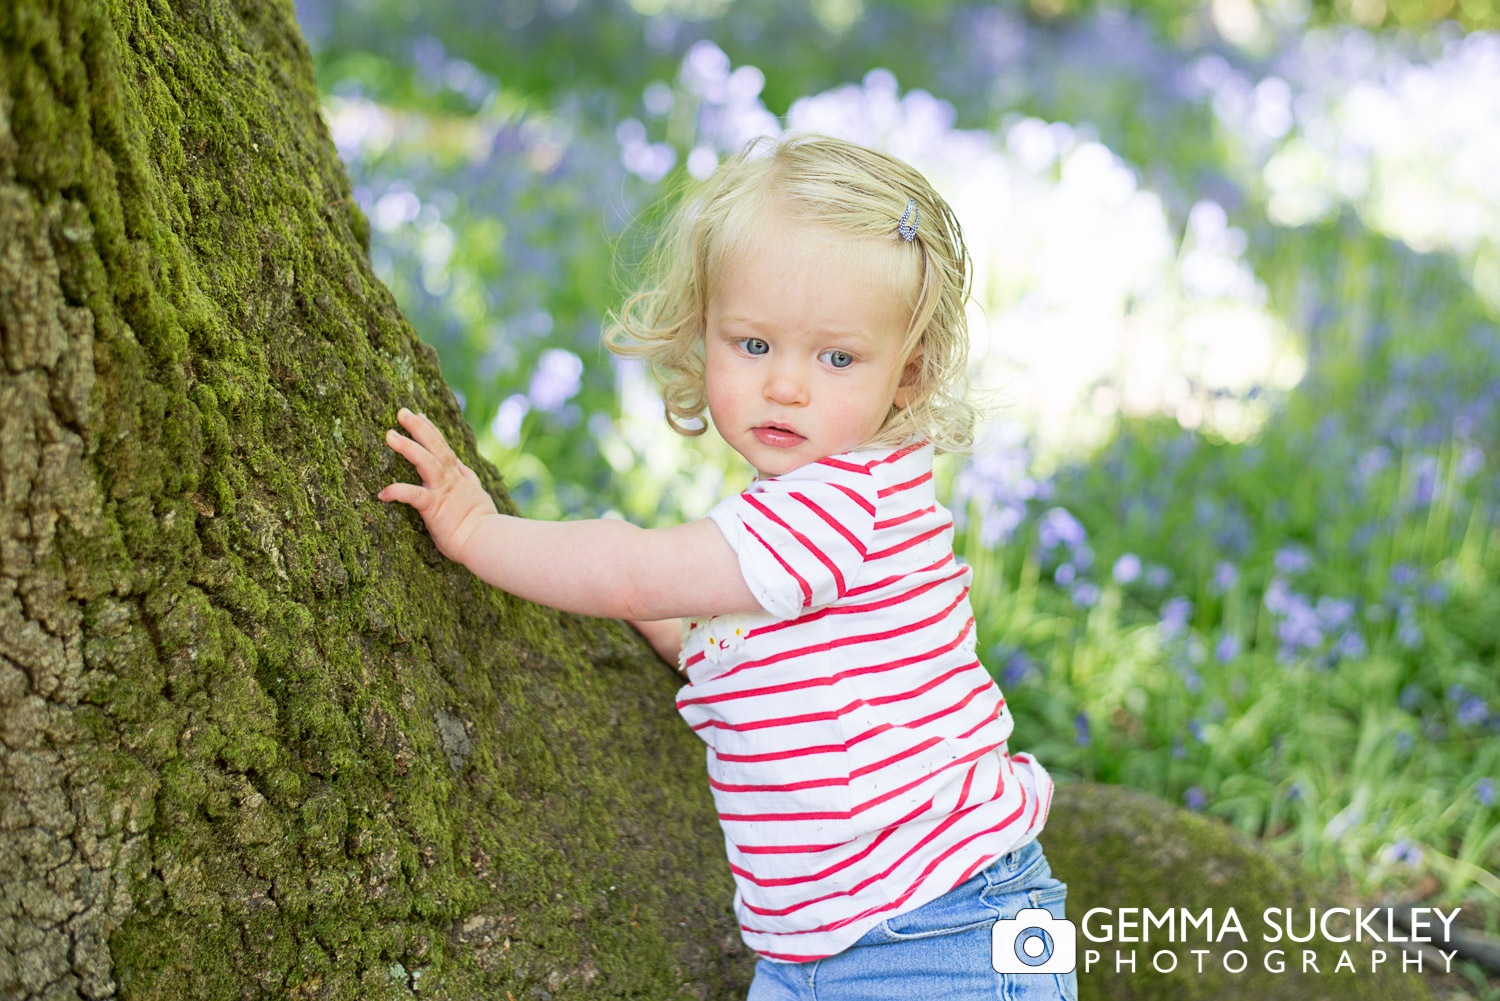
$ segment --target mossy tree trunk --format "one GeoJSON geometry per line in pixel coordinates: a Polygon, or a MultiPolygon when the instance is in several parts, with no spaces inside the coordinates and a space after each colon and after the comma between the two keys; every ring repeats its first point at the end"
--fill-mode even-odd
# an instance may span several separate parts
{"type": "Polygon", "coordinates": [[[503,505],[505,490],[475,449],[431,350],[421,345],[367,265],[367,231],[319,114],[312,70],[289,0],[8,0],[0,6],[0,756],[0,998],[495,997],[736,996],[748,972],[729,909],[732,890],[695,739],[674,714],[672,674],[622,625],[559,615],[491,590],[439,556],[411,511],[372,500],[380,484],[407,474],[380,437],[402,403],[432,414],[503,505]]]}

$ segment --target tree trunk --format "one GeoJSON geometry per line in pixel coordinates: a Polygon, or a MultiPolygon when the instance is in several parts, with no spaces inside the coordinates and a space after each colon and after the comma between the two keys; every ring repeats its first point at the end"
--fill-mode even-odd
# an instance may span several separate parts
{"type": "Polygon", "coordinates": [[[438,554],[412,511],[372,500],[381,484],[411,474],[381,440],[403,403],[432,415],[503,506],[510,504],[494,471],[480,459],[431,349],[420,343],[367,265],[367,229],[319,114],[312,69],[288,0],[5,0],[0,14],[0,648],[0,998],[482,997],[742,996],[749,969],[730,911],[732,887],[702,770],[701,746],[672,710],[673,676],[625,626],[553,613],[489,589],[438,554]]]}

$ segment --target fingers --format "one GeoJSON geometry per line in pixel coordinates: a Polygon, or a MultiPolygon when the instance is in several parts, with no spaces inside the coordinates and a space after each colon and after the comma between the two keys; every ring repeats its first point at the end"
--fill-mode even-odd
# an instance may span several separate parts
{"type": "Polygon", "coordinates": [[[457,461],[457,458],[436,426],[424,415],[415,413],[404,407],[398,411],[398,421],[425,449],[441,463],[457,461]]]}
{"type": "Polygon", "coordinates": [[[393,429],[388,429],[386,433],[386,444],[405,458],[416,468],[424,483],[430,485],[436,482],[440,473],[440,466],[431,453],[419,443],[401,434],[393,429]]]}
{"type": "Polygon", "coordinates": [[[430,501],[431,495],[429,491],[417,485],[398,482],[388,485],[377,494],[377,499],[386,502],[394,501],[404,503],[416,508],[419,512],[425,510],[430,501]]]}

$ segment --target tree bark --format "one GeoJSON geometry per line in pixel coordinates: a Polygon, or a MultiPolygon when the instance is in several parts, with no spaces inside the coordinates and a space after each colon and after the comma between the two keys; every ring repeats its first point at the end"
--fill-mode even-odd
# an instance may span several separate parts
{"type": "Polygon", "coordinates": [[[403,403],[432,415],[503,506],[510,506],[495,471],[481,460],[431,350],[418,340],[367,263],[368,231],[319,114],[311,64],[288,0],[7,0],[0,16],[0,714],[0,998],[71,998],[740,997],[749,969],[730,911],[732,888],[701,766],[701,746],[673,712],[673,676],[624,625],[561,615],[489,589],[438,554],[412,511],[372,500],[382,484],[410,474],[380,437],[403,403]]]}

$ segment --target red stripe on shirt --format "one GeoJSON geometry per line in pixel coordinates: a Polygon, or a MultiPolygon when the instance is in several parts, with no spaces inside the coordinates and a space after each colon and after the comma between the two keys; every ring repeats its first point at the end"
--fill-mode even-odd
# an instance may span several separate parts
{"type": "Polygon", "coordinates": [[[927,514],[935,513],[935,505],[930,505],[924,508],[915,509],[905,514],[875,522],[873,527],[876,531],[895,527],[927,514]]]}
{"type": "Polygon", "coordinates": [[[869,475],[870,471],[869,464],[857,464],[830,457],[826,457],[815,461],[819,464],[841,470],[869,475]]]}
{"type": "Polygon", "coordinates": [[[777,561],[787,573],[797,580],[804,597],[804,606],[810,603],[812,594],[810,586],[807,581],[803,578],[776,552],[775,548],[766,542],[747,522],[745,528],[777,561]]]}
{"type": "MultiPolygon", "coordinates": [[[[851,546],[863,556],[867,550],[864,544],[840,522],[829,514],[821,507],[800,492],[793,492],[791,496],[806,506],[848,541],[851,546]]],[[[844,592],[841,587],[840,591],[841,597],[844,592]]]]}
{"type": "MultiPolygon", "coordinates": [[[[837,564],[826,554],[805,534],[794,528],[768,508],[753,495],[747,494],[744,498],[765,517],[783,528],[830,571],[835,581],[837,593],[842,598],[846,589],[842,574],[837,564]]],[[[802,583],[804,592],[804,607],[811,604],[812,594],[805,581],[799,575],[798,580],[802,583]]]]}
{"type": "Polygon", "coordinates": [[[858,492],[844,484],[838,483],[832,483],[831,485],[849,498],[869,514],[873,517],[875,513],[875,507],[871,502],[858,492]]]}
{"type": "Polygon", "coordinates": [[[866,562],[872,562],[904,551],[912,547],[920,544],[948,530],[953,524],[951,517],[946,523],[880,551],[867,553],[865,557],[866,562]]]}
{"type": "Polygon", "coordinates": [[[932,479],[932,474],[929,470],[910,480],[880,489],[876,496],[882,499],[888,496],[914,488],[932,479]]]}

